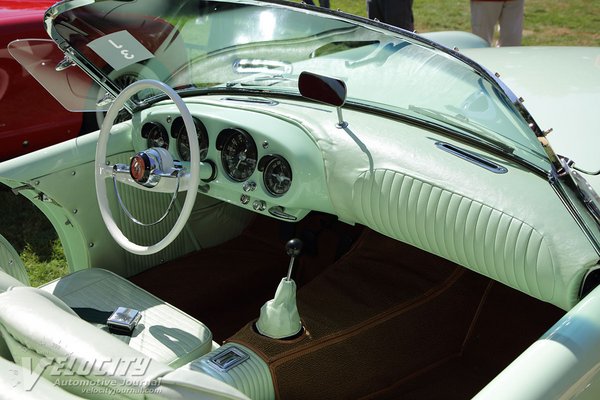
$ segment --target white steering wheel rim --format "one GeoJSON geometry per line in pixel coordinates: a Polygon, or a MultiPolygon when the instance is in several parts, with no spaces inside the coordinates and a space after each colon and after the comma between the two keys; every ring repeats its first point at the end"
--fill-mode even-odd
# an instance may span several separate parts
{"type": "Polygon", "coordinates": [[[165,248],[180,234],[191,214],[195,201],[200,180],[200,152],[194,123],[190,111],[175,90],[160,81],[152,80],[141,80],[133,83],[123,90],[115,99],[108,111],[102,125],[97,142],[95,160],[95,185],[98,204],[102,218],[109,232],[115,241],[124,249],[134,254],[141,255],[149,255],[154,254],[165,248]],[[119,111],[130,97],[144,89],[157,89],[163,91],[176,105],[183,119],[188,135],[190,147],[190,158],[189,185],[183,207],[177,220],[167,235],[160,241],[152,245],[139,245],[130,241],[116,224],[109,206],[105,181],[106,176],[102,173],[106,168],[108,142],[113,123],[119,111]]]}

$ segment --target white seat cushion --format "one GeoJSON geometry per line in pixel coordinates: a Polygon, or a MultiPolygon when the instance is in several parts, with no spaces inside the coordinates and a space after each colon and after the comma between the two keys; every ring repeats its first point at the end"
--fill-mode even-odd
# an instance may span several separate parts
{"type": "Polygon", "coordinates": [[[26,400],[81,400],[82,398],[68,392],[64,390],[43,378],[32,380],[24,379],[24,375],[32,373],[19,365],[0,357],[0,398],[26,400]]]}
{"type": "MultiPolygon", "coordinates": [[[[230,385],[204,373],[187,369],[174,369],[145,355],[111,335],[79,318],[73,310],[57,297],[41,289],[29,287],[15,287],[10,290],[0,294],[0,334],[8,344],[15,363],[0,363],[0,375],[8,370],[9,376],[0,377],[0,398],[25,398],[20,392],[29,392],[40,395],[31,398],[64,399],[76,399],[68,394],[61,396],[61,390],[56,385],[76,395],[91,399],[113,400],[122,398],[145,400],[203,399],[210,400],[248,400],[247,396],[230,385]]],[[[120,279],[107,278],[114,282],[120,279]]]]}
{"type": "Polygon", "coordinates": [[[30,284],[27,272],[24,265],[17,252],[9,242],[0,234],[0,272],[6,273],[0,275],[0,291],[4,291],[13,286],[27,286],[30,284]]]}
{"type": "Polygon", "coordinates": [[[129,341],[129,346],[151,358],[174,367],[179,367],[209,352],[212,347],[212,335],[209,329],[202,323],[123,278],[106,270],[94,268],[79,271],[49,283],[39,288],[55,295],[72,308],[90,308],[108,313],[113,311],[119,306],[137,309],[142,312],[142,318],[129,341]]]}

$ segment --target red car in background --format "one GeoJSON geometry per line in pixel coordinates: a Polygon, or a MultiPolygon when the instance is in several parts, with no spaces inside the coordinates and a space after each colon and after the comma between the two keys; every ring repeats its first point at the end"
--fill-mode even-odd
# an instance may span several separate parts
{"type": "Polygon", "coordinates": [[[49,38],[43,27],[43,17],[46,10],[57,1],[53,0],[0,0],[0,161],[15,157],[77,136],[82,130],[83,114],[68,111],[58,102],[9,54],[6,46],[15,39],[49,38]]]}
{"type": "MultiPolygon", "coordinates": [[[[78,68],[69,68],[72,64],[63,59],[64,55],[50,39],[43,26],[44,13],[57,0],[35,0],[16,1],[0,0],[0,161],[8,159],[58,143],[97,129],[103,119],[105,109],[98,102],[106,93],[78,68]],[[65,92],[59,102],[48,93],[36,79],[40,80],[47,87],[63,87],[58,93],[65,92]]],[[[124,15],[123,23],[153,54],[159,68],[170,68],[173,62],[172,55],[159,47],[166,37],[173,35],[173,26],[162,20],[147,20],[124,15]]],[[[139,70],[123,68],[108,77],[121,87],[125,87],[138,79],[139,70]]],[[[118,121],[130,118],[127,113],[117,116],[118,121]]],[[[169,41],[171,50],[178,49],[176,41],[169,41]]],[[[111,27],[104,27],[105,32],[110,32],[111,27]]]]}

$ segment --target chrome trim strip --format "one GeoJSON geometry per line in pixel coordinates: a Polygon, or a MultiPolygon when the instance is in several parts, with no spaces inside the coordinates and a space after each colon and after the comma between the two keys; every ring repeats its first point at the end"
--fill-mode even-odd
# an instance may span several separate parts
{"type": "Polygon", "coordinates": [[[508,172],[508,169],[505,167],[497,164],[479,155],[472,152],[446,142],[439,142],[439,141],[435,143],[435,146],[442,150],[474,164],[480,167],[497,174],[503,174],[508,172]]]}
{"type": "Polygon", "coordinates": [[[560,184],[558,180],[555,175],[550,175],[549,179],[548,179],[551,186],[565,207],[579,226],[582,231],[598,255],[600,256],[600,243],[596,239],[594,235],[588,227],[580,214],[573,204],[570,198],[567,194],[564,189],[560,184]]]}

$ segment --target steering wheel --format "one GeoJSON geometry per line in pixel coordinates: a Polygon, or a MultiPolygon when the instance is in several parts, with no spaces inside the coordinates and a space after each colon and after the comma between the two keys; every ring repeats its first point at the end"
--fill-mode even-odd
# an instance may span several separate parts
{"type": "MultiPolygon", "coordinates": [[[[180,233],[188,220],[194,205],[200,180],[200,152],[194,123],[190,111],[176,91],[167,85],[157,80],[138,80],[122,90],[111,105],[102,124],[97,143],[95,158],[95,184],[97,199],[103,221],[114,240],[124,249],[134,254],[147,255],[156,253],[168,246],[180,233]],[[169,152],[163,149],[153,148],[139,153],[132,157],[129,165],[117,164],[111,165],[107,159],[107,146],[114,121],[120,111],[131,97],[141,91],[147,89],[157,89],[165,93],[177,107],[183,119],[188,135],[190,147],[190,158],[189,171],[185,171],[182,167],[175,164],[169,152]],[[131,242],[116,224],[109,206],[105,181],[108,177],[113,179],[115,189],[117,180],[140,189],[169,191],[173,191],[173,199],[165,214],[157,223],[167,215],[178,190],[188,190],[180,213],[174,225],[164,238],[152,245],[141,245],[131,242]]],[[[129,218],[136,222],[127,210],[119,198],[119,203],[129,218]]]]}

